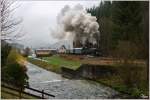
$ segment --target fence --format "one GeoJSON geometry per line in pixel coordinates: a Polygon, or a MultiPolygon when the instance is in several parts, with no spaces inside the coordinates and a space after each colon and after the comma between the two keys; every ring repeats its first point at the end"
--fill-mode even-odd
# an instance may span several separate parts
{"type": "Polygon", "coordinates": [[[15,95],[16,96],[20,98],[24,98],[23,97],[21,94],[29,95],[29,96],[41,99],[46,99],[45,95],[46,96],[48,96],[49,98],[49,96],[54,98],[55,96],[51,94],[44,92],[44,90],[41,91],[30,87],[28,86],[24,86],[22,87],[18,86],[18,87],[15,85],[17,88],[14,88],[14,83],[9,83],[11,82],[4,80],[6,81],[2,80],[1,85],[2,87],[12,90],[19,92],[19,94],[17,95],[12,93],[8,91],[4,91],[7,92],[9,94],[15,95]],[[27,89],[31,91],[36,92],[41,94],[41,96],[33,94],[34,93],[29,93],[24,91],[23,89],[27,89]]]}

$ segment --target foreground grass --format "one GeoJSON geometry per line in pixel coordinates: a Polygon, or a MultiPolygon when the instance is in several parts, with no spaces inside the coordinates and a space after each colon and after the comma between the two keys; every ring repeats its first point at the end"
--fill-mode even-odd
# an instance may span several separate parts
{"type": "MultiPolygon", "coordinates": [[[[1,87],[1,98],[4,99],[19,99],[19,92],[14,90],[9,89],[4,87],[1,87]]],[[[22,93],[21,96],[21,98],[26,99],[39,99],[36,97],[25,94],[22,93]]]]}

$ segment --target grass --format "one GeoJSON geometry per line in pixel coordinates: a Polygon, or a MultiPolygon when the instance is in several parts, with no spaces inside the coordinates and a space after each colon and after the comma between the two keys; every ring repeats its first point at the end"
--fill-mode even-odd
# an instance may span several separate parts
{"type": "Polygon", "coordinates": [[[62,66],[65,67],[69,68],[74,70],[80,67],[81,63],[78,61],[67,60],[57,55],[53,55],[55,56],[47,57],[43,57],[42,59],[47,61],[43,61],[32,58],[27,58],[28,61],[34,64],[43,68],[57,73],[61,73],[61,68],[62,66]]]}
{"type": "Polygon", "coordinates": [[[53,55],[55,56],[47,57],[46,57],[41,58],[47,61],[43,61],[32,58],[27,58],[28,61],[34,64],[43,68],[57,73],[61,73],[61,69],[62,65],[64,67],[66,67],[74,70],[80,67],[81,63],[78,61],[67,60],[57,55],[53,55]]]}
{"type": "MultiPolygon", "coordinates": [[[[1,98],[4,99],[19,99],[19,92],[14,90],[9,89],[2,86],[1,89],[1,98]]],[[[38,99],[38,98],[30,95],[24,94],[22,92],[21,96],[23,96],[20,98],[29,99],[38,99]]]]}
{"type": "MultiPolygon", "coordinates": [[[[141,75],[140,73],[141,76],[137,77],[138,76],[134,74],[133,76],[130,76],[130,73],[133,73],[133,71],[127,72],[123,71],[125,72],[123,74],[127,77],[129,77],[129,79],[133,79],[128,81],[133,81],[137,80],[136,81],[137,86],[135,87],[131,86],[133,87],[128,87],[126,83],[124,83],[124,79],[120,76],[120,74],[111,75],[106,77],[102,77],[98,79],[96,79],[96,81],[111,87],[120,92],[125,93],[130,95],[134,98],[139,98],[140,95],[143,94],[148,96],[149,94],[148,86],[148,82],[146,82],[146,74],[145,70],[146,71],[145,67],[140,67],[140,71],[141,75]]],[[[138,67],[137,67],[133,70],[137,72],[138,70],[138,67]]],[[[121,68],[121,70],[125,70],[123,69],[121,68]]],[[[120,69],[119,66],[118,68],[120,69]]],[[[135,73],[137,74],[139,73],[135,73]]]]}
{"type": "Polygon", "coordinates": [[[147,96],[149,95],[148,92],[149,92],[148,89],[148,84],[147,86],[145,85],[141,88],[137,88],[131,87],[133,88],[129,88],[123,83],[121,82],[123,81],[119,81],[117,80],[122,80],[117,78],[119,76],[112,76],[108,78],[105,78],[97,80],[96,81],[108,86],[122,93],[128,94],[132,97],[135,98],[135,97],[139,98],[141,94],[143,94],[147,96]]]}
{"type": "Polygon", "coordinates": [[[46,62],[32,58],[27,58],[27,60],[31,63],[43,68],[47,70],[52,71],[57,73],[61,73],[61,70],[59,66],[52,65],[47,62],[46,62]]]}
{"type": "Polygon", "coordinates": [[[54,66],[61,67],[61,66],[69,68],[74,70],[80,67],[81,63],[79,61],[67,60],[63,58],[58,55],[53,55],[55,56],[47,57],[46,57],[41,58],[45,60],[48,61],[49,64],[54,66]]]}

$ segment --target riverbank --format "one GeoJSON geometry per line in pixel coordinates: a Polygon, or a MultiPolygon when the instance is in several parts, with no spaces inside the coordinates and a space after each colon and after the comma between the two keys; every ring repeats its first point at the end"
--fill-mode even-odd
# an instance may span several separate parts
{"type": "Polygon", "coordinates": [[[59,73],[61,73],[60,66],[58,66],[52,65],[47,62],[40,60],[39,60],[32,58],[27,58],[27,60],[31,63],[36,65],[45,69],[53,72],[61,74],[59,73]]]}
{"type": "MultiPolygon", "coordinates": [[[[29,77],[29,83],[30,87],[35,88],[39,90],[44,90],[44,92],[55,95],[55,99],[105,99],[114,97],[118,98],[122,98],[121,97],[117,95],[120,95],[120,93],[104,85],[98,83],[94,81],[83,79],[68,79],[64,78],[59,74],[53,73],[55,72],[48,71],[42,68],[32,64],[28,63],[27,66],[28,70],[27,73],[29,77]]],[[[46,97],[49,98],[50,100],[50,97],[46,97]]],[[[27,91],[30,92],[32,91],[27,91]]]]}
{"type": "MultiPolygon", "coordinates": [[[[122,79],[119,74],[115,74],[117,75],[110,75],[98,78],[99,79],[91,79],[97,82],[101,83],[114,89],[122,93],[128,94],[136,98],[138,98],[142,95],[140,94],[148,95],[148,89],[147,85],[148,86],[144,80],[141,84],[140,82],[141,85],[142,86],[137,89],[138,88],[127,88],[127,87],[124,83],[122,79]]],[[[55,66],[50,64],[50,63],[42,61],[38,61],[34,59],[35,60],[31,59],[30,58],[31,63],[35,64],[48,70],[51,71],[61,74],[61,66],[55,66]]],[[[143,74],[142,78],[143,77],[145,80],[144,76],[145,77],[144,71],[141,70],[141,71],[143,74]]],[[[80,59],[76,59],[75,61],[79,61],[82,59],[78,58],[80,59]]],[[[51,60],[47,58],[45,59],[43,60],[47,60],[46,59],[49,60],[51,60]]],[[[74,61],[73,57],[71,60],[72,61],[74,61]]],[[[65,59],[68,60],[71,59],[69,58],[65,59]]],[[[85,58],[84,61],[85,63],[85,58]]],[[[116,68],[118,67],[114,67],[116,68]]],[[[115,69],[117,70],[119,69],[115,69]]],[[[89,59],[88,60],[89,62],[89,59]]]]}

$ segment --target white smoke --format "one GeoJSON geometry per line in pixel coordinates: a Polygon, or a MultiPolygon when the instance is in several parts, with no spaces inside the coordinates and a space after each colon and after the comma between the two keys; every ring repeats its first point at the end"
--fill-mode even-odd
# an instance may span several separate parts
{"type": "Polygon", "coordinates": [[[64,7],[58,15],[57,18],[57,26],[55,30],[51,30],[53,31],[51,33],[54,38],[62,39],[75,40],[77,38],[84,37],[88,38],[92,38],[94,34],[100,32],[98,31],[99,25],[96,20],[97,20],[95,16],[91,16],[90,12],[89,14],[85,9],[83,9],[82,5],[79,4],[75,6],[76,7],[71,8],[67,5],[64,7]]]}

